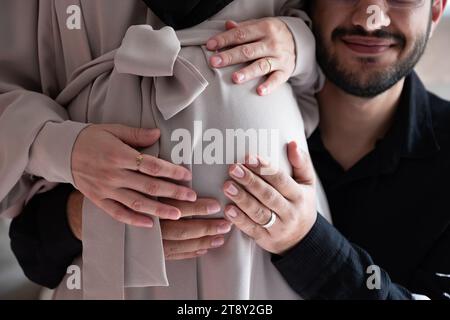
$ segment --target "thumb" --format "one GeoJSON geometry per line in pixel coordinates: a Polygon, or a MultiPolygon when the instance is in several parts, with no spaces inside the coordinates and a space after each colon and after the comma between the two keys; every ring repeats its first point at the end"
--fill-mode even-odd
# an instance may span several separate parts
{"type": "Polygon", "coordinates": [[[309,155],[305,152],[299,149],[297,143],[293,141],[289,143],[287,148],[288,150],[288,158],[291,165],[293,169],[293,177],[297,182],[302,184],[313,185],[315,181],[315,172],[309,155]]]}
{"type": "Polygon", "coordinates": [[[225,26],[227,31],[235,28],[238,27],[242,27],[252,25],[257,23],[259,21],[257,20],[262,20],[264,19],[250,19],[239,23],[233,20],[227,20],[225,26]]]}
{"type": "Polygon", "coordinates": [[[122,125],[110,125],[105,129],[126,144],[132,147],[138,148],[139,147],[146,147],[150,146],[154,144],[159,140],[160,136],[160,129],[151,129],[130,127],[122,125]]]}
{"type": "Polygon", "coordinates": [[[225,28],[226,26],[226,30],[230,30],[235,28],[238,27],[239,24],[236,22],[232,20],[228,20],[227,22],[226,20],[225,28]]]}

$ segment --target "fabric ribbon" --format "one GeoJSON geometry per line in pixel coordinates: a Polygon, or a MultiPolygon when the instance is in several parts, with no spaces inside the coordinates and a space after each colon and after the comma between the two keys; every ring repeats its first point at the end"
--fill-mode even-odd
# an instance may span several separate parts
{"type": "MultiPolygon", "coordinates": [[[[109,83],[119,83],[124,75],[143,77],[142,87],[152,93],[152,100],[166,121],[172,118],[190,105],[208,87],[208,82],[198,69],[186,59],[179,55],[182,46],[202,46],[213,35],[224,30],[225,21],[208,21],[197,27],[176,32],[172,27],[165,27],[160,30],[155,30],[149,25],[137,25],[129,28],[119,49],[110,52],[80,67],[71,75],[69,83],[56,100],[60,105],[69,105],[81,92],[101,75],[108,74],[109,83]]],[[[168,281],[166,273],[159,220],[155,219],[154,227],[150,230],[146,229],[130,227],[116,221],[85,197],[83,205],[83,237],[84,241],[83,256],[83,295],[85,299],[124,299],[124,287],[168,286],[168,281]],[[142,251],[142,243],[148,243],[148,250],[142,251]]],[[[117,120],[112,109],[119,106],[106,106],[110,116],[101,120],[106,121],[117,120]]],[[[148,150],[143,152],[157,156],[158,150],[148,150]]],[[[108,94],[121,95],[113,90],[108,94]]],[[[114,97],[110,97],[109,101],[115,101],[114,97]]]]}
{"type": "Polygon", "coordinates": [[[162,114],[166,121],[191,104],[203,91],[207,87],[208,82],[194,65],[184,58],[178,55],[181,49],[181,45],[176,33],[172,27],[165,27],[160,30],[156,31],[149,25],[139,25],[130,27],[124,38],[122,45],[118,50],[115,57],[115,67],[119,73],[123,73],[146,77],[153,77],[154,81],[156,104],[158,109],[162,114]]]}

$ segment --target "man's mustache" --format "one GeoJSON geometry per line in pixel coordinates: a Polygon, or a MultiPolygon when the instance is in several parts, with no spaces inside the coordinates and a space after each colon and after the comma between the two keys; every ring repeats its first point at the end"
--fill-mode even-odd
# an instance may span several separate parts
{"type": "Polygon", "coordinates": [[[332,40],[335,41],[339,38],[346,36],[361,36],[377,38],[383,39],[396,40],[394,41],[403,48],[406,44],[406,37],[402,34],[390,32],[385,30],[377,30],[372,32],[368,32],[360,26],[349,29],[345,28],[337,28],[333,31],[332,36],[332,40]]]}

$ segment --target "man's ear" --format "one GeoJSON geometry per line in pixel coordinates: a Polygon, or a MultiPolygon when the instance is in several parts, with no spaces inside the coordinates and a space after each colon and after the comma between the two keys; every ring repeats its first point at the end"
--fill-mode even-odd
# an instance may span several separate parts
{"type": "Polygon", "coordinates": [[[447,4],[447,0],[432,0],[433,2],[432,7],[431,20],[432,25],[431,26],[430,38],[432,36],[439,22],[442,17],[445,10],[447,4]]]}

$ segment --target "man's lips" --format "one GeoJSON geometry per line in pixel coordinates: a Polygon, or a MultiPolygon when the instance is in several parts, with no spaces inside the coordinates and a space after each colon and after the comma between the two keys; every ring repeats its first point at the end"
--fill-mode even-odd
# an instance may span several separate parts
{"type": "Polygon", "coordinates": [[[348,47],[353,51],[359,54],[367,54],[372,55],[382,53],[388,50],[397,44],[391,40],[387,39],[383,39],[371,37],[351,36],[345,36],[341,38],[341,39],[347,47],[348,47]]]}

